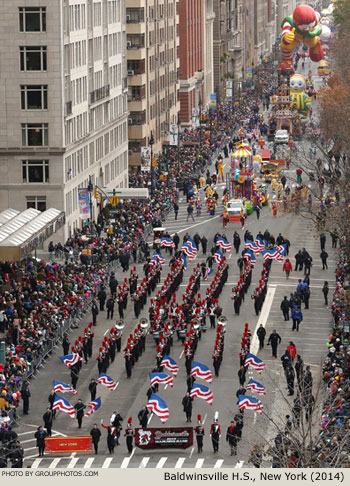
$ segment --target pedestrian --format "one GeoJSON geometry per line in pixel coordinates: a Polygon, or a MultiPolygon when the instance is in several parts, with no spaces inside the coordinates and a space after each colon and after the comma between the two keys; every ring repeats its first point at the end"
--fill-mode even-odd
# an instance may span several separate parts
{"type": "Polygon", "coordinates": [[[88,388],[91,396],[91,401],[95,400],[97,391],[97,383],[95,379],[91,379],[90,383],[88,388]]]}
{"type": "Polygon", "coordinates": [[[243,209],[242,207],[240,215],[240,219],[241,229],[243,230],[245,226],[245,220],[246,216],[243,209]]]}
{"type": "Polygon", "coordinates": [[[244,384],[246,380],[246,367],[244,366],[240,366],[240,369],[238,371],[239,382],[241,386],[244,386],[244,384]]]}
{"type": "Polygon", "coordinates": [[[299,327],[300,323],[303,319],[303,316],[300,307],[297,305],[293,305],[291,315],[293,323],[292,331],[297,330],[295,331],[299,332],[299,327]]]}
{"type": "Polygon", "coordinates": [[[52,410],[53,414],[53,419],[55,419],[56,414],[56,410],[53,410],[53,406],[56,398],[56,394],[54,388],[50,393],[48,397],[48,401],[50,405],[50,410],[52,410]]]}
{"type": "Polygon", "coordinates": [[[176,221],[178,217],[179,208],[179,205],[175,202],[173,206],[174,210],[175,218],[176,221]]]}
{"type": "Polygon", "coordinates": [[[21,446],[20,441],[16,440],[15,446],[11,451],[9,455],[12,464],[12,468],[23,468],[24,449],[21,446]]]}
{"type": "Polygon", "coordinates": [[[264,347],[264,342],[266,334],[266,330],[262,324],[261,323],[258,329],[257,328],[257,333],[259,341],[259,349],[263,349],[264,347]]]}
{"type": "Polygon", "coordinates": [[[202,247],[203,255],[206,255],[207,249],[207,245],[208,241],[206,237],[205,236],[205,235],[200,239],[202,247]]]}
{"type": "Polygon", "coordinates": [[[99,453],[98,452],[98,444],[100,440],[101,435],[102,435],[100,430],[97,426],[96,422],[93,426],[93,427],[90,432],[90,436],[92,437],[92,441],[94,448],[95,454],[99,453]]]}
{"type": "Polygon", "coordinates": [[[259,445],[255,444],[252,449],[251,452],[251,454],[248,463],[252,462],[251,463],[257,468],[260,468],[262,463],[262,453],[261,449],[259,445]]]}
{"type": "Polygon", "coordinates": [[[192,407],[193,397],[191,397],[189,392],[187,392],[183,398],[182,402],[184,413],[185,411],[186,417],[186,422],[191,422],[192,412],[192,407]]]}
{"type": "Polygon", "coordinates": [[[106,303],[107,313],[107,319],[113,319],[114,311],[115,300],[114,300],[113,296],[110,296],[107,301],[106,303]]]}
{"type": "Polygon", "coordinates": [[[338,234],[335,228],[332,233],[331,231],[332,244],[332,248],[337,248],[338,234]]]}
{"type": "Polygon", "coordinates": [[[176,232],[173,238],[173,240],[175,247],[175,252],[179,251],[178,250],[178,246],[180,241],[180,239],[177,233],[176,232]]]}
{"type": "Polygon", "coordinates": [[[202,419],[200,414],[198,414],[197,417],[198,424],[195,428],[195,431],[197,443],[198,453],[201,453],[203,450],[203,438],[205,434],[205,430],[203,425],[202,424],[202,419]]]}
{"type": "Polygon", "coordinates": [[[320,252],[320,256],[322,263],[322,270],[328,269],[327,261],[328,255],[328,253],[324,250],[326,249],[322,249],[321,254],[320,252]]]}
{"type": "Polygon", "coordinates": [[[321,250],[325,250],[326,239],[326,235],[323,233],[321,233],[320,236],[320,244],[321,250]]]}
{"type": "Polygon", "coordinates": [[[99,313],[98,307],[96,301],[94,300],[93,299],[91,309],[93,321],[93,326],[96,326],[97,324],[97,317],[99,313]]]}
{"type": "Polygon", "coordinates": [[[135,433],[134,429],[132,427],[132,417],[129,417],[127,423],[127,427],[124,432],[124,436],[126,437],[126,445],[129,453],[131,454],[133,449],[133,441],[135,433]]]}
{"type": "Polygon", "coordinates": [[[70,342],[68,336],[66,336],[68,335],[64,336],[62,344],[63,352],[64,355],[70,354],[69,353],[70,342]]]}
{"type": "Polygon", "coordinates": [[[294,395],[294,385],[295,375],[294,370],[292,366],[288,366],[286,374],[287,385],[288,391],[288,395],[290,396],[294,395]]]}
{"type": "Polygon", "coordinates": [[[188,221],[191,216],[193,222],[194,220],[195,222],[193,214],[194,208],[192,203],[189,203],[187,207],[187,217],[186,221],[188,221]]]}
{"type": "Polygon", "coordinates": [[[325,281],[322,289],[323,295],[324,295],[325,305],[328,305],[328,298],[329,288],[328,281],[325,281]]]}
{"type": "Polygon", "coordinates": [[[229,443],[231,452],[231,456],[236,455],[237,455],[237,444],[236,425],[234,421],[235,420],[231,420],[230,424],[227,429],[226,437],[226,441],[229,443]]]}
{"type": "Polygon", "coordinates": [[[107,294],[103,285],[101,285],[101,287],[97,295],[98,301],[99,299],[100,307],[99,311],[104,311],[104,306],[106,301],[107,295],[107,294]]]}
{"type": "Polygon", "coordinates": [[[139,413],[138,412],[138,417],[141,429],[142,428],[146,428],[148,424],[148,417],[149,411],[146,406],[143,406],[139,413]]]}
{"type": "Polygon", "coordinates": [[[42,426],[39,426],[34,436],[36,440],[37,444],[36,442],[37,448],[38,446],[39,457],[43,457],[44,456],[45,446],[45,439],[47,435],[45,431],[42,426]]]}
{"type": "Polygon", "coordinates": [[[287,258],[284,263],[283,266],[283,271],[284,271],[286,275],[286,278],[288,281],[290,273],[292,270],[292,265],[289,259],[287,258]]]}
{"type": "Polygon", "coordinates": [[[212,440],[213,450],[216,454],[219,450],[219,442],[221,435],[221,427],[219,423],[217,418],[215,418],[213,423],[211,425],[210,432],[210,436],[212,440]]]}
{"type": "Polygon", "coordinates": [[[27,381],[26,380],[23,384],[21,391],[21,396],[23,403],[23,415],[28,415],[29,409],[29,399],[31,396],[31,395],[29,387],[29,382],[27,381]]]}
{"type": "Polygon", "coordinates": [[[241,242],[241,240],[239,235],[235,230],[233,237],[233,245],[236,251],[236,254],[238,254],[241,242]]]}
{"type": "Polygon", "coordinates": [[[283,316],[285,321],[288,321],[289,319],[289,315],[290,303],[286,295],[284,298],[281,303],[280,306],[281,311],[282,309],[283,316]]]}
{"type": "Polygon", "coordinates": [[[189,374],[186,381],[187,387],[187,392],[190,393],[192,389],[193,385],[196,380],[196,378],[194,376],[190,375],[189,374]]]}
{"type": "Polygon", "coordinates": [[[267,345],[270,345],[271,343],[272,352],[272,356],[275,358],[277,358],[277,352],[278,344],[282,343],[281,342],[281,338],[280,336],[275,329],[274,329],[272,333],[270,334],[267,345]]]}
{"type": "Polygon", "coordinates": [[[48,407],[42,418],[43,418],[44,424],[45,429],[46,427],[47,436],[50,437],[51,437],[52,433],[53,415],[52,410],[48,407]]]}
{"type": "Polygon", "coordinates": [[[116,428],[112,425],[105,425],[104,426],[103,421],[101,418],[101,426],[106,429],[107,429],[107,446],[110,454],[113,454],[114,452],[115,444],[116,432],[116,428]]]}
{"type": "Polygon", "coordinates": [[[261,208],[258,203],[255,208],[256,210],[256,212],[257,220],[261,219],[260,218],[261,208]]]}
{"type": "Polygon", "coordinates": [[[74,406],[74,407],[76,411],[76,416],[78,423],[78,428],[81,428],[83,418],[84,414],[84,410],[86,407],[86,406],[82,401],[81,399],[78,399],[78,401],[74,406]]]}
{"type": "Polygon", "coordinates": [[[79,375],[79,369],[77,368],[77,364],[70,366],[70,369],[71,383],[74,390],[76,390],[76,386],[78,381],[79,375]]]}

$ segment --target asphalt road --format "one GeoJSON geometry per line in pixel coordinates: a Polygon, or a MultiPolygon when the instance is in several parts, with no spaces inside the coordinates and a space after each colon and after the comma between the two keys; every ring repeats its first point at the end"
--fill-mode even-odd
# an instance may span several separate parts
{"type": "MultiPolygon", "coordinates": [[[[198,468],[249,467],[248,460],[251,447],[255,443],[265,444],[274,433],[269,417],[282,424],[291,399],[286,396],[285,382],[280,359],[272,360],[270,348],[258,352],[254,343],[252,349],[267,363],[263,375],[248,375],[265,384],[267,395],[261,399],[264,405],[264,415],[259,416],[249,411],[245,412],[243,437],[238,447],[238,455],[231,458],[229,447],[225,440],[226,429],[237,410],[235,391],[239,388],[238,377],[240,344],[245,322],[248,322],[253,335],[260,322],[264,324],[268,335],[275,328],[283,339],[278,351],[280,357],[292,339],[305,362],[311,365],[315,377],[325,353],[325,343],[331,327],[329,311],[325,307],[321,290],[324,280],[328,280],[332,289],[334,269],[334,252],[327,238],[326,246],[329,269],[324,271],[319,258],[320,250],[319,238],[311,231],[307,220],[293,214],[279,214],[274,218],[269,208],[263,208],[260,219],[256,219],[255,213],[248,217],[246,226],[254,235],[267,228],[275,237],[280,233],[291,241],[290,255],[294,264],[294,256],[299,249],[306,248],[312,257],[310,309],[303,311],[304,317],[299,334],[291,331],[291,322],[284,322],[280,308],[282,297],[294,291],[302,272],[292,272],[291,277],[286,281],[280,262],[273,262],[269,280],[268,293],[260,316],[256,317],[250,296],[259,280],[263,261],[260,255],[254,268],[252,283],[238,317],[234,315],[230,291],[240,277],[234,250],[227,254],[229,266],[229,278],[220,297],[220,304],[228,321],[225,339],[225,350],[219,378],[215,378],[210,386],[214,395],[213,406],[198,398],[194,401],[192,420],[194,427],[198,412],[203,416],[205,431],[203,453],[198,454],[195,445],[185,450],[147,451],[135,448],[130,456],[127,452],[124,436],[112,456],[108,454],[105,432],[103,428],[98,455],[79,453],[38,458],[34,437],[35,427],[42,423],[42,417],[48,403],[47,399],[54,379],[70,383],[69,370],[58,359],[63,350],[58,348],[30,385],[32,395],[29,416],[23,416],[19,409],[19,425],[16,429],[25,451],[25,464],[34,467],[65,468],[69,467],[100,468],[155,467],[179,468],[194,467],[198,468]],[[213,454],[209,431],[215,411],[219,411],[219,420],[222,430],[219,454],[213,454]]],[[[107,423],[113,411],[117,409],[124,419],[124,427],[128,418],[133,416],[133,427],[138,426],[137,413],[147,401],[146,392],[149,386],[148,374],[152,369],[155,362],[155,342],[149,335],[146,345],[146,351],[135,365],[131,379],[127,381],[123,357],[120,353],[107,372],[119,385],[116,391],[110,391],[99,384],[97,396],[101,397],[103,407],[89,418],[84,418],[82,430],[78,430],[76,421],[60,412],[54,423],[54,435],[88,435],[94,423],[107,423]]],[[[187,231],[192,237],[196,232],[207,237],[209,251],[215,233],[222,230],[221,206],[214,217],[208,216],[203,203],[202,215],[187,223],[186,202],[182,195],[178,220],[174,221],[174,215],[170,214],[164,225],[171,234],[176,232],[182,237],[187,231]]],[[[175,337],[171,355],[181,367],[172,388],[160,386],[159,393],[169,406],[170,414],[167,426],[187,426],[181,402],[186,390],[186,373],[182,345],[175,337]]],[[[96,359],[99,345],[115,321],[106,320],[106,311],[98,315],[98,325],[95,329],[93,357],[80,373],[78,384],[78,396],[86,403],[90,401],[88,386],[90,379],[98,376],[96,359]]],[[[208,329],[199,343],[195,359],[206,364],[212,369],[212,355],[215,339],[215,330],[208,329]]],[[[182,302],[182,294],[186,287],[194,265],[207,258],[199,251],[197,256],[189,265],[177,295],[177,301],[182,302]]],[[[129,298],[122,347],[137,324],[129,298]]],[[[238,223],[230,223],[224,232],[231,242],[234,230],[238,229],[243,241],[243,234],[238,223]]],[[[89,315],[70,336],[72,342],[81,334],[90,320],[89,315]]],[[[163,252],[166,259],[162,274],[163,282],[169,270],[169,255],[163,252]]],[[[148,424],[152,427],[162,425],[158,417],[152,415],[148,424]]],[[[207,282],[202,282],[200,291],[204,294],[213,277],[213,273],[207,282]]],[[[78,398],[70,394],[64,394],[73,406],[78,398]]],[[[118,268],[116,275],[120,282],[125,276],[118,268]]],[[[287,180],[294,176],[294,170],[286,171],[287,180]]],[[[217,190],[221,197],[224,185],[218,183],[217,190]]],[[[141,317],[148,317],[147,304],[141,317]]],[[[137,265],[138,274],[142,276],[142,265],[137,265]]],[[[228,158],[224,163],[228,169],[228,158]]]]}

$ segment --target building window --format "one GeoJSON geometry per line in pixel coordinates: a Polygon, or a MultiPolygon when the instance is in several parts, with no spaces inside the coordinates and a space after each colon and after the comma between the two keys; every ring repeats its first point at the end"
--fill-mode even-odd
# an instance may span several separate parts
{"type": "Polygon", "coordinates": [[[47,110],[47,85],[21,85],[21,110],[47,110]]]}
{"type": "Polygon", "coordinates": [[[22,126],[22,146],[48,146],[48,123],[37,124],[39,123],[23,123],[22,126]]]}
{"type": "Polygon", "coordinates": [[[36,209],[40,211],[46,211],[46,196],[26,196],[26,203],[27,209],[32,208],[36,209]]]}
{"type": "Polygon", "coordinates": [[[49,160],[22,160],[22,165],[23,183],[45,183],[49,182],[49,160]]]}
{"type": "Polygon", "coordinates": [[[20,48],[20,67],[21,71],[47,71],[47,46],[24,46],[20,48]]]}
{"type": "Polygon", "coordinates": [[[20,32],[46,32],[46,7],[19,7],[19,28],[20,32]]]}

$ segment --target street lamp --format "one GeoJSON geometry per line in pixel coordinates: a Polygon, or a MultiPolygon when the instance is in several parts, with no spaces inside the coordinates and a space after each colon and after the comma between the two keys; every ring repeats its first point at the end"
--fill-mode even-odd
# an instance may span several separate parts
{"type": "Polygon", "coordinates": [[[149,140],[149,144],[151,148],[151,169],[150,167],[151,173],[151,202],[153,198],[153,150],[154,140],[153,133],[151,130],[151,134],[149,140]]]}
{"type": "Polygon", "coordinates": [[[91,176],[89,176],[88,190],[89,194],[90,213],[90,225],[92,229],[92,223],[93,219],[92,214],[92,205],[93,207],[92,201],[93,185],[91,180],[91,176]]]}

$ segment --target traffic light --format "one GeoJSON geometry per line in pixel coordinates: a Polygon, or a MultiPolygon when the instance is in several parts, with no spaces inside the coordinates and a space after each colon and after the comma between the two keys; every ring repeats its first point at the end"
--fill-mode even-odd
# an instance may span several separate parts
{"type": "Polygon", "coordinates": [[[99,191],[100,190],[96,189],[94,191],[94,197],[95,199],[99,199],[99,191]]]}

